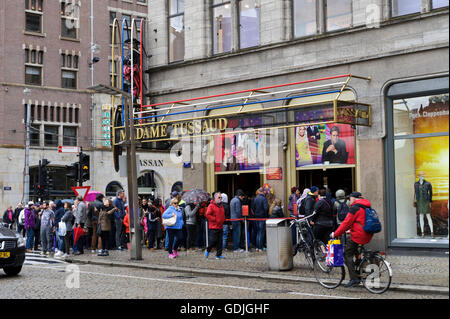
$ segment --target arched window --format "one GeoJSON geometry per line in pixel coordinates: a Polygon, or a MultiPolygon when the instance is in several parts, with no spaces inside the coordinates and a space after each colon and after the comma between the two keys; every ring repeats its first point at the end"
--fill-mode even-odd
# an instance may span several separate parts
{"type": "Polygon", "coordinates": [[[107,197],[111,197],[116,196],[117,191],[123,189],[122,185],[119,182],[115,181],[111,181],[106,187],[105,194],[107,197]]]}

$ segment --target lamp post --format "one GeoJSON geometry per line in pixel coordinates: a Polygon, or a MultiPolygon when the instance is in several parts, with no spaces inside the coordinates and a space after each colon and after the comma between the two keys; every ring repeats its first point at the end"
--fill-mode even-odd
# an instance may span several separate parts
{"type": "MultiPolygon", "coordinates": [[[[26,126],[26,136],[25,159],[25,174],[24,185],[23,198],[25,204],[29,201],[30,179],[29,172],[29,163],[30,141],[30,135],[31,113],[31,106],[28,99],[27,103],[26,126]]],[[[26,87],[23,91],[25,97],[29,97],[30,93],[31,95],[31,90],[27,88],[26,87]]]]}

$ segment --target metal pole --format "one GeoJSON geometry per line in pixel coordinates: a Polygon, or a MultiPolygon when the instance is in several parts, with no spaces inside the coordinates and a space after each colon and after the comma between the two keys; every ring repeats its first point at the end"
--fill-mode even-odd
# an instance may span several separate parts
{"type": "Polygon", "coordinates": [[[24,191],[24,208],[29,199],[30,185],[29,164],[30,142],[31,113],[31,104],[27,102],[27,108],[26,129],[26,137],[25,158],[25,170],[24,191]]]}
{"type": "Polygon", "coordinates": [[[206,218],[206,224],[205,222],[206,226],[206,230],[205,228],[206,236],[206,248],[208,248],[209,244],[209,236],[208,227],[209,229],[208,225],[208,221],[206,218]]]}
{"type": "Polygon", "coordinates": [[[130,260],[142,260],[141,235],[139,231],[139,220],[138,197],[137,177],[136,156],[135,134],[134,129],[134,121],[132,111],[132,97],[128,99],[125,99],[125,123],[127,131],[127,148],[128,190],[128,203],[130,227],[130,260]]]}
{"type": "Polygon", "coordinates": [[[244,219],[245,237],[245,243],[246,251],[248,254],[248,237],[247,228],[248,230],[247,223],[247,218],[245,215],[244,219]]]}

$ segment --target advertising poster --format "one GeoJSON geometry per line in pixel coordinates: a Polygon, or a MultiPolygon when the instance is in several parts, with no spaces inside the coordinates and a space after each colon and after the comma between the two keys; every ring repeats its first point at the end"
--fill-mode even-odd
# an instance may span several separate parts
{"type": "Polygon", "coordinates": [[[257,131],[248,131],[250,132],[226,134],[215,136],[215,172],[255,170],[259,169],[263,166],[264,146],[262,133],[257,131]]]}
{"type": "Polygon", "coordinates": [[[350,164],[355,164],[355,131],[349,124],[322,124],[318,125],[312,125],[296,127],[295,131],[296,155],[296,167],[301,167],[309,165],[350,164]]]}
{"type": "MultiPolygon", "coordinates": [[[[415,171],[416,181],[419,181],[419,175],[424,175],[424,179],[430,183],[432,188],[432,200],[430,209],[430,213],[433,219],[434,234],[438,236],[444,236],[448,234],[448,210],[449,186],[449,135],[424,138],[418,138],[414,140],[415,160],[415,171]]],[[[423,104],[416,110],[410,114],[414,121],[414,134],[420,134],[444,132],[448,132],[449,128],[449,115],[448,94],[445,100],[438,96],[433,104],[432,99],[423,104]]],[[[418,215],[421,213],[418,207],[418,215]]]]}

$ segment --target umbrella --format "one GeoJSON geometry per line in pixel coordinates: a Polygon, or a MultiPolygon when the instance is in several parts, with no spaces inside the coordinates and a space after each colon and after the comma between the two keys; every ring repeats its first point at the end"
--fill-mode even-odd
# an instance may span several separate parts
{"type": "Polygon", "coordinates": [[[84,232],[83,228],[79,227],[74,227],[73,230],[74,237],[74,241],[73,245],[75,245],[80,237],[84,234],[84,232]]]}
{"type": "Polygon", "coordinates": [[[182,195],[182,200],[183,200],[188,204],[195,203],[199,203],[208,201],[210,197],[209,193],[203,190],[199,189],[193,189],[184,193],[183,197],[182,195]]]}
{"type": "Polygon", "coordinates": [[[96,196],[99,194],[100,194],[104,195],[101,192],[97,191],[90,191],[87,195],[86,194],[85,201],[89,202],[94,201],[96,200],[96,196]]]}

